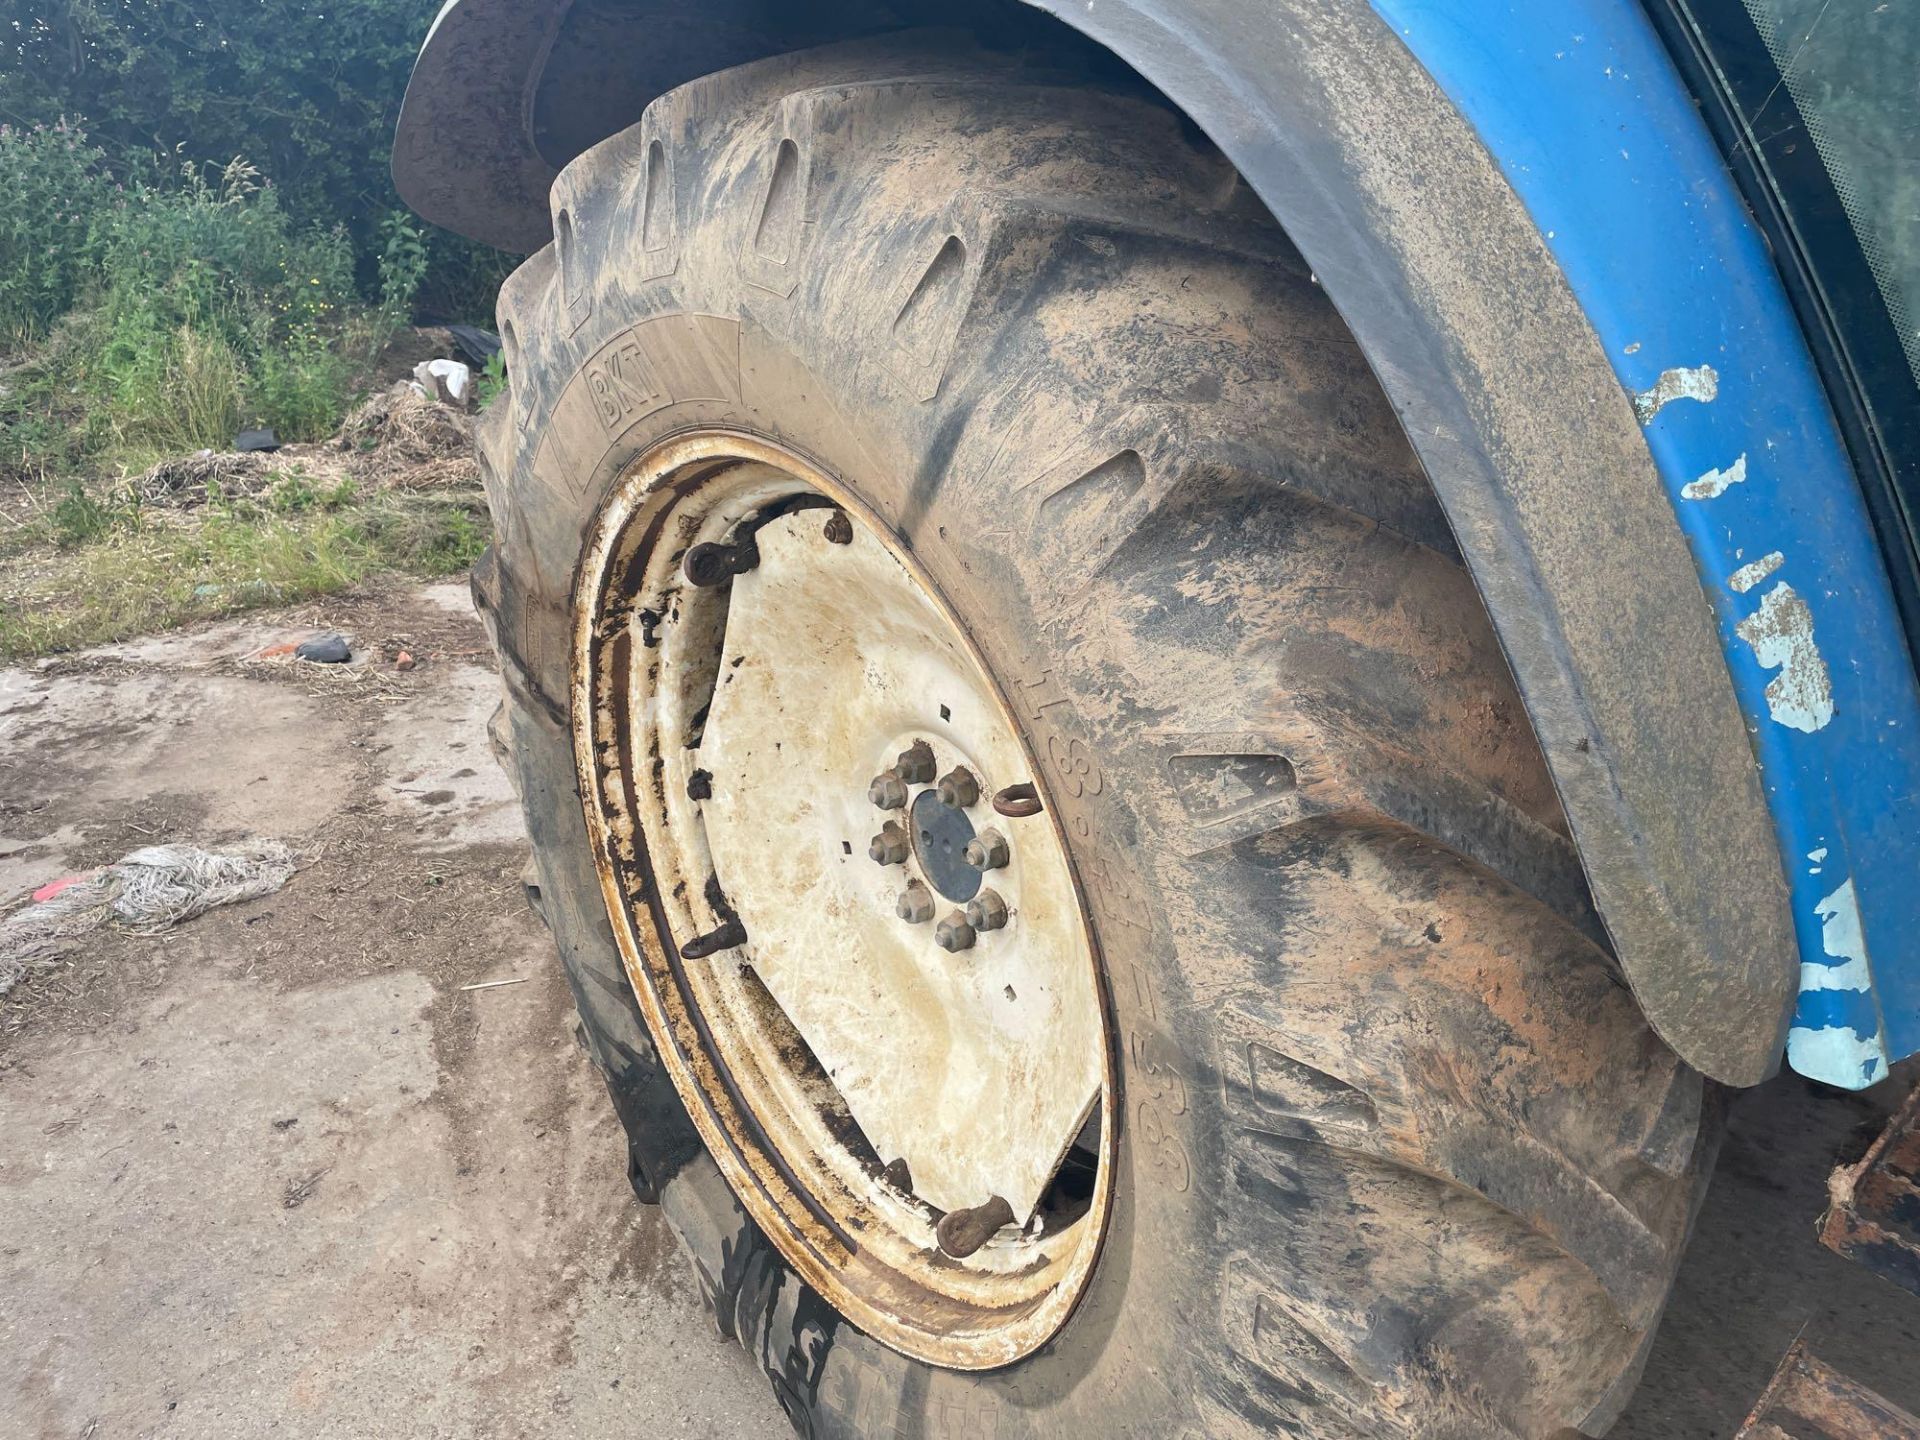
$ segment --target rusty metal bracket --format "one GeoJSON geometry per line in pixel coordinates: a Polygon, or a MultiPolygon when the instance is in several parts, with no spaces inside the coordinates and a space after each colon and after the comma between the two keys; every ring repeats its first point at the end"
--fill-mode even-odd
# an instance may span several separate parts
{"type": "Polygon", "coordinates": [[[1809,1354],[1803,1338],[1795,1341],[1734,1440],[1920,1440],[1920,1420],[1809,1354]]]}
{"type": "Polygon", "coordinates": [[[1920,1296],[1920,1089],[1916,1089],[1893,1115],[1885,1129],[1857,1164],[1836,1169],[1829,1179],[1830,1205],[1822,1224],[1821,1240],[1827,1247],[1909,1291],[1920,1296]]]}

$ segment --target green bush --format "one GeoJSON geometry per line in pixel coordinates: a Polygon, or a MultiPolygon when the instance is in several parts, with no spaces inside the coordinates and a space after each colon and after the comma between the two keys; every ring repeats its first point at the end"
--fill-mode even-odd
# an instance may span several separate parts
{"type": "Polygon", "coordinates": [[[108,407],[98,401],[98,362],[109,332],[97,307],[82,307],[59,320],[21,357],[7,363],[0,385],[0,487],[44,486],[53,494],[70,478],[90,472],[92,460],[115,444],[115,427],[108,407]]]}
{"type": "Polygon", "coordinates": [[[496,350],[490,355],[477,380],[475,394],[476,403],[483,409],[508,388],[503,350],[496,350]]]}
{"type": "Polygon", "coordinates": [[[117,528],[138,523],[138,507],[130,498],[108,503],[88,494],[78,483],[73,483],[54,507],[51,518],[56,543],[69,548],[105,537],[117,528]]]}
{"type": "Polygon", "coordinates": [[[402,321],[425,264],[419,229],[396,217],[383,260],[383,306],[368,312],[355,298],[352,249],[342,228],[296,226],[251,165],[236,159],[213,173],[186,165],[175,178],[114,186],[95,173],[97,158],[78,131],[0,132],[0,174],[17,178],[21,204],[0,204],[0,321],[15,336],[40,337],[0,394],[0,474],[22,478],[71,476],[104,452],[129,465],[198,448],[227,448],[243,424],[268,424],[286,441],[315,441],[332,434],[348,404],[354,368],[402,321]],[[97,207],[61,241],[68,249],[45,257],[21,244],[34,226],[66,224],[63,195],[93,184],[97,207]]]}
{"type": "MultiPolygon", "coordinates": [[[[389,173],[393,129],[414,59],[438,7],[429,0],[337,0],[325,5],[266,0],[209,5],[202,0],[42,0],[0,31],[0,116],[53,126],[59,116],[82,114],[119,175],[143,172],[153,151],[209,157],[245,154],[282,185],[285,211],[300,225],[347,224],[365,298],[380,300],[381,221],[396,204],[389,173]]],[[[432,263],[419,299],[424,314],[485,323],[509,262],[499,253],[435,229],[422,234],[432,263]]]]}
{"type": "Polygon", "coordinates": [[[133,165],[136,157],[183,146],[199,158],[244,154],[289,186],[288,209],[305,225],[345,218],[357,227],[363,251],[374,251],[376,222],[393,204],[387,172],[394,124],[415,54],[438,8],[428,1],[340,0],[324,5],[277,0],[208,4],[203,0],[42,0],[0,35],[0,115],[51,124],[57,115],[81,114],[118,164],[133,165]]]}
{"type": "Polygon", "coordinates": [[[178,186],[138,186],[107,228],[102,258],[109,309],[154,315],[167,329],[185,325],[217,331],[237,351],[304,327],[336,325],[354,296],[352,252],[343,229],[295,228],[280,205],[277,193],[245,160],[234,159],[211,181],[197,165],[183,165],[178,186]]]}
{"type": "Polygon", "coordinates": [[[331,433],[345,407],[350,367],[338,343],[354,306],[351,250],[342,230],[295,227],[252,167],[236,159],[211,178],[189,164],[174,187],[137,184],[99,230],[96,290],[105,339],[84,369],[93,391],[109,408],[115,442],[134,456],[226,447],[243,422],[269,424],[285,440],[317,440],[331,433]]]}
{"type": "Polygon", "coordinates": [[[396,210],[389,214],[381,227],[382,246],[378,261],[379,288],[378,313],[389,330],[397,329],[408,323],[429,263],[425,232],[406,212],[396,210]]]}
{"type": "Polygon", "coordinates": [[[351,365],[313,326],[302,326],[260,349],[247,391],[253,418],[271,427],[283,442],[317,441],[328,437],[337,428],[347,401],[351,365]]]}
{"type": "Polygon", "coordinates": [[[102,167],[102,153],[90,144],[84,130],[64,120],[24,129],[0,124],[0,348],[11,348],[40,335],[74,304],[97,259],[97,225],[110,206],[111,185],[102,167]]]}
{"type": "Polygon", "coordinates": [[[113,441],[134,460],[142,460],[204,448],[223,449],[230,444],[241,417],[242,363],[218,332],[183,323],[169,330],[160,314],[128,310],[115,317],[110,340],[99,357],[95,382],[105,396],[113,441]]]}
{"type": "Polygon", "coordinates": [[[351,476],[327,485],[317,485],[300,465],[296,465],[274,482],[267,493],[267,502],[270,509],[286,514],[337,510],[352,504],[358,497],[358,488],[351,476]]]}

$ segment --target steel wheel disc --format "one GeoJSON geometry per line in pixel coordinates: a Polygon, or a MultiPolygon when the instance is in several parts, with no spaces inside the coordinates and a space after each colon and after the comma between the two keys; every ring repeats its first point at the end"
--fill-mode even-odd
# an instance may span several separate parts
{"type": "Polygon", "coordinates": [[[794,1267],[862,1328],[909,1355],[958,1369],[992,1368],[1031,1352],[1063,1323],[1093,1267],[1111,1183],[1109,1049],[1094,950],[1067,852],[1049,811],[1024,798],[1039,776],[989,674],[933,587],[851,495],[795,457],[743,436],[710,434],[671,441],[635,464],[610,496],[584,558],[575,609],[575,750],[609,913],[664,1064],[733,1190],[794,1267]]]}

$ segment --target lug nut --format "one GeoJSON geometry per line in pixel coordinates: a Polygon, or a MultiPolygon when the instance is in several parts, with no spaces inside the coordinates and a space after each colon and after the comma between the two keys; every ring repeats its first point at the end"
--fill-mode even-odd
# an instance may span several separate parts
{"type": "Polygon", "coordinates": [[[1007,924],[1009,912],[1004,900],[997,892],[989,888],[981,890],[965,907],[965,920],[977,931],[989,931],[1001,929],[1007,924]]]}
{"type": "Polygon", "coordinates": [[[870,783],[868,794],[870,802],[879,809],[888,810],[905,808],[908,797],[907,784],[896,771],[888,770],[876,775],[870,783]]]}
{"type": "Polygon", "coordinates": [[[693,545],[683,557],[682,570],[687,582],[698,588],[711,588],[756,568],[760,562],[760,556],[752,536],[748,534],[735,544],[709,542],[693,545]]]}
{"type": "Polygon", "coordinates": [[[937,792],[942,803],[952,808],[967,808],[977,803],[981,794],[978,781],[974,774],[964,766],[957,766],[938,781],[937,792]]]}
{"type": "Polygon", "coordinates": [[[962,911],[956,909],[938,923],[935,936],[936,942],[944,951],[957,952],[972,948],[976,941],[976,931],[962,911]]]}
{"type": "Polygon", "coordinates": [[[826,521],[823,531],[824,537],[831,543],[838,545],[850,545],[853,539],[853,529],[849,518],[844,511],[836,510],[826,521]]]}
{"type": "Polygon", "coordinates": [[[993,1196],[980,1206],[952,1211],[945,1215],[936,1226],[936,1237],[940,1249],[950,1257],[963,1259],[978,1251],[1003,1227],[1013,1222],[1015,1216],[1010,1203],[1000,1196],[993,1196]]]}
{"type": "Polygon", "coordinates": [[[895,822],[889,821],[883,825],[882,830],[871,838],[868,850],[869,857],[876,863],[887,866],[902,864],[906,861],[910,848],[909,838],[905,830],[895,822]]]}
{"type": "Polygon", "coordinates": [[[1009,844],[1004,836],[993,828],[981,830],[966,846],[962,854],[966,863],[982,871],[1004,868],[1008,864],[1010,856],[1009,844]]]}
{"type": "Polygon", "coordinates": [[[935,757],[929,744],[924,741],[917,741],[897,757],[894,773],[908,784],[926,784],[934,781],[936,766],[935,757]]]}
{"type": "Polygon", "coordinates": [[[898,917],[912,924],[924,923],[933,918],[934,906],[933,897],[927,888],[917,880],[910,883],[897,899],[896,910],[898,917]]]}

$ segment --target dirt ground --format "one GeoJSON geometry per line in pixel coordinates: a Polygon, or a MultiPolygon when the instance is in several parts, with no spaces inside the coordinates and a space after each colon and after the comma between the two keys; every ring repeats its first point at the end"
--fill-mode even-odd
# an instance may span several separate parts
{"type": "Polygon", "coordinates": [[[603,1436],[772,1436],[790,1433],[745,1353],[717,1338],[659,1212],[634,1204],[606,1092],[574,1040],[571,1008],[549,941],[521,898],[524,849],[516,804],[489,752],[484,726],[498,692],[463,586],[450,584],[133,644],[0,675],[0,897],[163,840],[283,839],[315,858],[279,895],[208,914],[153,940],[106,934],[88,943],[76,970],[24,985],[0,1012],[0,1427],[5,1436],[603,1436]],[[238,659],[303,627],[315,620],[424,660],[405,675],[377,663],[344,671],[238,659]],[[469,992],[460,986],[524,976],[524,983],[469,992]]]}
{"type": "MultiPolygon", "coordinates": [[[[572,1013],[549,942],[521,899],[521,824],[484,734],[496,687],[462,586],[436,586],[371,595],[0,672],[0,900],[161,840],[284,839],[310,859],[286,890],[145,939],[103,932],[65,969],[27,983],[0,1010],[0,1432],[24,1437],[777,1436],[789,1433],[764,1379],[706,1320],[685,1263],[657,1211],[632,1203],[611,1107],[573,1036],[572,1013]],[[253,651],[321,623],[350,632],[375,658],[342,670],[246,660],[253,651]],[[424,663],[401,674],[387,660],[403,647],[424,663]]],[[[1819,1248],[1813,1237],[1830,1160],[1884,1113],[1892,1093],[1844,1098],[1786,1076],[1743,1100],[1675,1302],[1619,1440],[1725,1440],[1796,1333],[1846,1373],[1920,1409],[1920,1302],[1819,1248]]]]}

